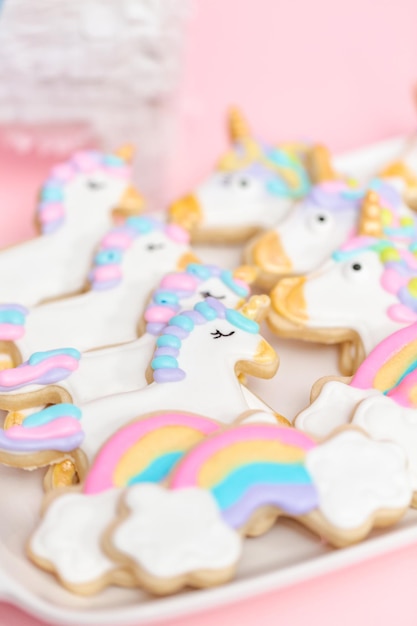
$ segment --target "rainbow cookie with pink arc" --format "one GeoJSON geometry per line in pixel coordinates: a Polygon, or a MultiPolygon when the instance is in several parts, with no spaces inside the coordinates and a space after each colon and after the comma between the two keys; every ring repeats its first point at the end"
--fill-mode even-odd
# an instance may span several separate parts
{"type": "Polygon", "coordinates": [[[417,407],[417,395],[416,391],[417,385],[417,322],[394,333],[378,344],[361,365],[350,383],[351,387],[362,389],[376,389],[394,400],[399,404],[406,407],[417,407]]]}
{"type": "Polygon", "coordinates": [[[191,447],[219,429],[219,424],[212,419],[177,411],[165,411],[147,415],[127,425],[114,434],[100,450],[84,482],[83,493],[91,495],[115,488],[123,488],[142,482],[160,482],[166,478],[174,466],[191,447]]]}
{"type": "Polygon", "coordinates": [[[170,478],[170,489],[178,489],[194,487],[209,490],[216,501],[226,522],[234,528],[239,528],[245,525],[256,510],[263,506],[274,506],[291,515],[303,515],[315,509],[318,505],[318,494],[311,477],[305,466],[306,454],[317,445],[310,437],[296,430],[269,425],[248,424],[222,432],[204,441],[188,453],[186,457],[178,464],[170,478]]]}

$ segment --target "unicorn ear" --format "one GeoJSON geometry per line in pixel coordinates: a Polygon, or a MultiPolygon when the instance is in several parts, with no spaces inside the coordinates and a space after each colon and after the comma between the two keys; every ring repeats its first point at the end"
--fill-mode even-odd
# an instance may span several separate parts
{"type": "Polygon", "coordinates": [[[233,270],[233,278],[241,280],[250,285],[254,282],[259,272],[257,267],[248,265],[241,265],[233,270]]]}
{"type": "Polygon", "coordinates": [[[307,166],[312,182],[316,184],[327,181],[338,180],[339,178],[333,167],[330,152],[327,147],[321,144],[313,146],[307,154],[307,166]]]}
{"type": "Polygon", "coordinates": [[[239,312],[246,317],[259,323],[264,320],[269,311],[270,305],[270,298],[265,294],[252,296],[239,310],[239,312]]]}
{"type": "Polygon", "coordinates": [[[131,144],[126,144],[121,146],[114,152],[115,156],[117,156],[128,163],[131,163],[133,160],[135,152],[135,147],[131,144]]]}
{"type": "Polygon", "coordinates": [[[358,234],[362,236],[369,236],[379,238],[384,237],[383,227],[382,222],[381,207],[378,194],[374,190],[369,190],[366,194],[362,202],[360,212],[358,234]]]}
{"type": "Polygon", "coordinates": [[[231,139],[232,143],[239,142],[243,142],[251,138],[251,133],[250,128],[246,120],[240,110],[236,107],[232,107],[229,112],[228,126],[230,139],[231,139]]]}

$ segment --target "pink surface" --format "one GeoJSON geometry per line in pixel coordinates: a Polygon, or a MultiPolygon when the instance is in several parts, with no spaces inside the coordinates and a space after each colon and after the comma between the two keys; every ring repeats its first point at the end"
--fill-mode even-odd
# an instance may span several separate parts
{"type": "MultiPolygon", "coordinates": [[[[416,117],[411,98],[412,85],[416,80],[417,39],[415,35],[417,4],[414,0],[351,0],[344,4],[330,0],[279,2],[275,0],[200,0],[195,3],[189,34],[187,68],[180,100],[180,122],[170,187],[172,197],[198,180],[226,147],[224,128],[225,110],[230,103],[237,103],[244,108],[258,134],[269,140],[311,138],[326,142],[334,149],[343,149],[411,130],[415,125],[416,117]]],[[[407,548],[315,580],[199,616],[176,620],[170,626],[215,626],[226,624],[230,626],[266,626],[279,624],[333,626],[337,624],[388,624],[415,625],[415,583],[417,571],[417,545],[407,548]]],[[[0,246],[34,234],[30,221],[34,206],[34,192],[48,170],[51,159],[11,155],[0,146],[0,246]]],[[[1,605],[0,625],[40,626],[40,622],[9,606],[1,605]]]]}

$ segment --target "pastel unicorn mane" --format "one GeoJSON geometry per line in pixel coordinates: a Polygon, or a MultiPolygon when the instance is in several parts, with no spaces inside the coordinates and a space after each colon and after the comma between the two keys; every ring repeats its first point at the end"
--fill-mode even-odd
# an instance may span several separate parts
{"type": "Polygon", "coordinates": [[[92,289],[97,290],[111,289],[120,283],[123,275],[122,268],[122,262],[126,251],[137,237],[156,231],[162,231],[173,241],[180,243],[189,243],[189,234],[183,228],[175,224],[167,224],[149,216],[133,216],[127,218],[123,224],[108,231],[101,241],[93,262],[93,267],[89,276],[92,289]]]}
{"type": "Polygon", "coordinates": [[[249,286],[243,281],[233,277],[232,271],[223,269],[214,265],[203,265],[195,263],[190,263],[184,272],[170,273],[163,277],[157,289],[153,293],[151,301],[145,312],[146,331],[157,336],[164,328],[169,319],[178,313],[180,309],[180,300],[190,296],[198,291],[199,286],[210,278],[217,277],[240,298],[247,298],[250,292],[249,286]]]}
{"type": "Polygon", "coordinates": [[[159,336],[156,342],[156,348],[151,364],[153,372],[153,378],[156,383],[175,382],[185,379],[186,373],[179,366],[177,360],[184,340],[188,338],[196,326],[202,325],[215,319],[225,319],[234,326],[249,333],[255,334],[259,332],[259,324],[236,310],[227,308],[215,298],[209,297],[204,301],[197,303],[192,310],[185,311],[171,318],[159,336]]]}
{"type": "Polygon", "coordinates": [[[307,192],[310,186],[309,178],[305,166],[295,150],[265,145],[248,138],[244,138],[234,143],[233,150],[223,156],[218,165],[218,171],[233,172],[239,171],[262,181],[271,195],[298,198],[303,197],[307,192]]]}
{"type": "Polygon", "coordinates": [[[36,216],[40,226],[42,234],[49,234],[58,230],[63,224],[65,217],[65,194],[67,185],[80,174],[103,172],[111,176],[128,180],[131,174],[131,167],[126,161],[117,155],[85,150],[76,153],[67,161],[54,167],[51,171],[40,191],[40,198],[36,210],[36,216]]]}

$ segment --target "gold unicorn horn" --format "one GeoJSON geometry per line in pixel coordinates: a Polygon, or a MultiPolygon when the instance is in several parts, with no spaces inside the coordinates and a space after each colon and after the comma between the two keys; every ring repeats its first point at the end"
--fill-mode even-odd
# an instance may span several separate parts
{"type": "Polygon", "coordinates": [[[241,265],[233,270],[233,278],[238,279],[243,281],[249,285],[254,282],[258,274],[258,268],[254,266],[248,265],[241,265]]]}
{"type": "Polygon", "coordinates": [[[378,195],[375,191],[369,190],[366,194],[361,205],[358,230],[359,235],[380,238],[384,237],[381,215],[381,207],[378,195]]]}
{"type": "Polygon", "coordinates": [[[121,146],[113,153],[117,156],[128,163],[132,162],[134,157],[135,151],[135,147],[131,144],[126,144],[121,146]]]}
{"type": "Polygon", "coordinates": [[[270,307],[270,298],[265,294],[260,295],[254,295],[239,309],[240,313],[246,317],[259,323],[265,319],[270,307]]]}
{"type": "Polygon", "coordinates": [[[240,142],[251,139],[251,133],[250,128],[246,120],[240,110],[236,107],[232,107],[229,112],[229,135],[232,142],[240,142]]]}
{"type": "Polygon", "coordinates": [[[328,148],[321,144],[313,146],[307,154],[307,166],[312,182],[316,184],[326,181],[336,180],[339,178],[333,167],[332,163],[331,154],[328,148]]]}

